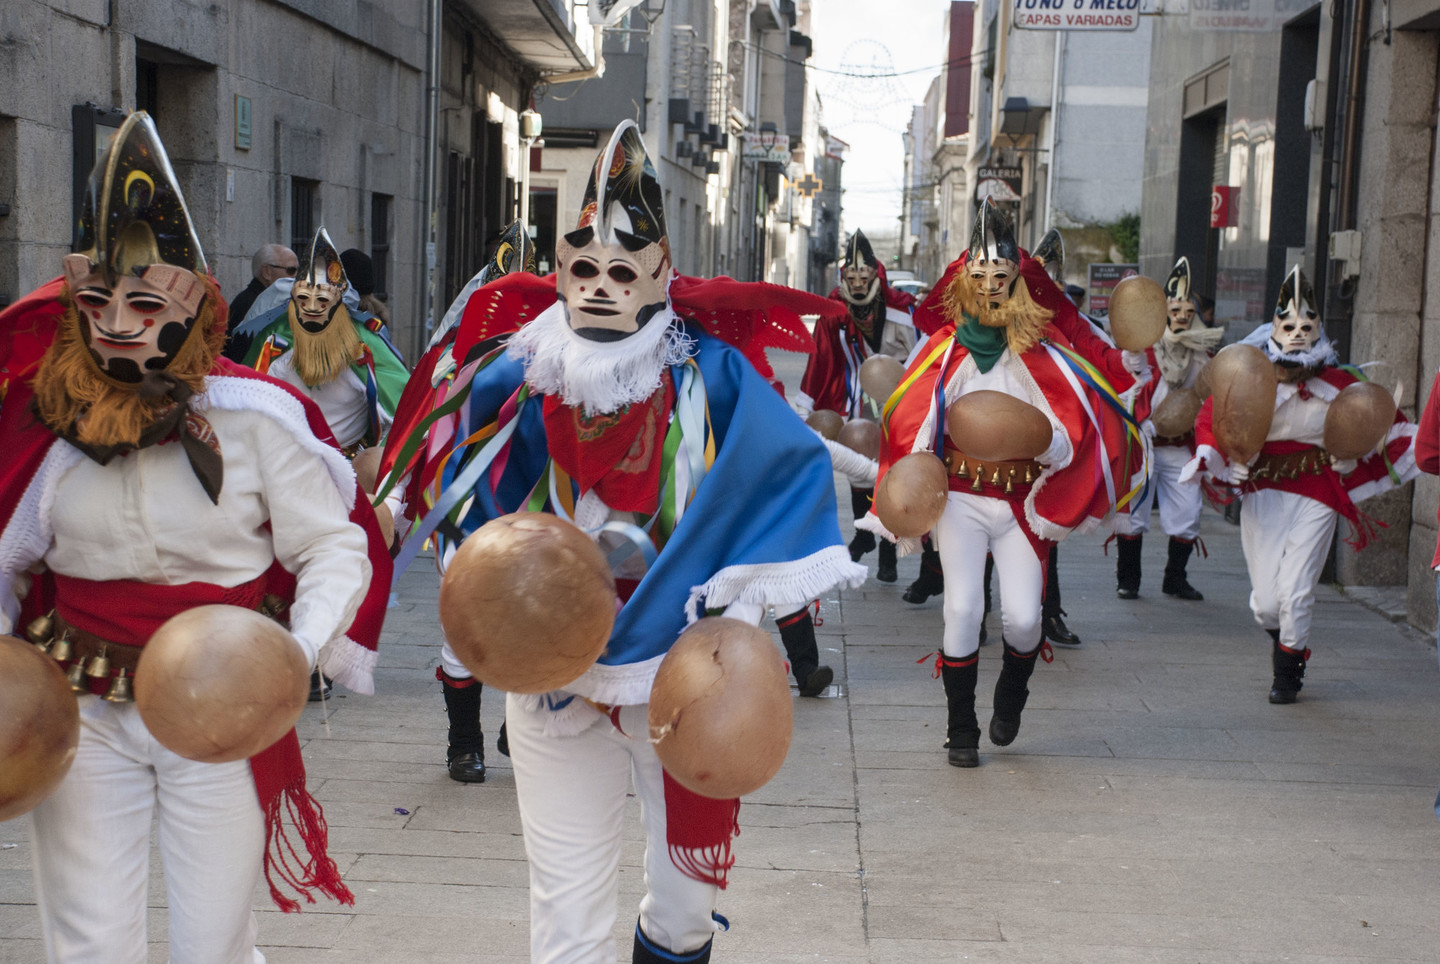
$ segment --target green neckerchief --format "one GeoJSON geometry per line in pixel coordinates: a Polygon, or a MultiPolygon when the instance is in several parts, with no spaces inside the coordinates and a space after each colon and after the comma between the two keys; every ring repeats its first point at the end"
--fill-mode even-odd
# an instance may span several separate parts
{"type": "Polygon", "coordinates": [[[962,315],[963,323],[957,326],[955,333],[956,340],[967,349],[976,362],[981,373],[987,373],[999,359],[1008,346],[1006,328],[982,326],[976,317],[967,313],[962,315]]]}

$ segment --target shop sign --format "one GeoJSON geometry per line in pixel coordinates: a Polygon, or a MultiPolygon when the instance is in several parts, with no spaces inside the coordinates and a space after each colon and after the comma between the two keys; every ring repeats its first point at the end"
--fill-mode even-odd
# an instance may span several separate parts
{"type": "Polygon", "coordinates": [[[1138,28],[1142,7],[1142,0],[1015,0],[1013,20],[1015,26],[1023,29],[1077,31],[1132,31],[1138,28]]]}
{"type": "Polygon", "coordinates": [[[1087,313],[1093,316],[1108,316],[1109,302],[1115,287],[1122,279],[1139,274],[1139,264],[1105,263],[1090,263],[1089,268],[1089,280],[1087,298],[1087,313]]]}

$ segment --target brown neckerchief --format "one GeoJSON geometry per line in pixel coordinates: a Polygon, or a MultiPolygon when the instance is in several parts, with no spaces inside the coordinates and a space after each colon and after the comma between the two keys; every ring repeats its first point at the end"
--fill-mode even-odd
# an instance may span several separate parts
{"type": "Polygon", "coordinates": [[[212,502],[217,504],[223,481],[223,464],[218,437],[207,419],[189,408],[189,400],[194,394],[191,388],[167,371],[145,372],[138,391],[142,398],[169,398],[169,403],[157,408],[157,418],[142,432],[136,444],[123,443],[109,446],[96,446],[80,441],[75,424],[57,434],[98,464],[107,465],[115,456],[151,446],[177,437],[188,459],[193,472],[212,502]]]}

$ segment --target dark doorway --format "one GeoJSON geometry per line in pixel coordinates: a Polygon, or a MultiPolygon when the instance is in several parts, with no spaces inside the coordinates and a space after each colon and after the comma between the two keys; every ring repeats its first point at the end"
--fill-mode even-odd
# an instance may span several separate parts
{"type": "Polygon", "coordinates": [[[1176,257],[1188,257],[1201,291],[1213,297],[1216,285],[1219,230],[1210,228],[1210,201],[1213,184],[1225,182],[1224,170],[1217,172],[1225,157],[1221,130],[1224,120],[1224,103],[1216,107],[1182,121],[1178,176],[1175,249],[1176,257]]]}
{"type": "Polygon", "coordinates": [[[1305,248],[1312,136],[1304,127],[1306,87],[1316,74],[1319,33],[1319,7],[1283,28],[1279,61],[1274,163],[1269,240],[1266,269],[1266,292],[1277,292],[1289,267],[1286,249],[1305,248]]]}
{"type": "Polygon", "coordinates": [[[544,275],[555,271],[555,243],[557,231],[557,191],[553,188],[531,188],[528,213],[531,233],[535,248],[537,273],[544,275]]]}

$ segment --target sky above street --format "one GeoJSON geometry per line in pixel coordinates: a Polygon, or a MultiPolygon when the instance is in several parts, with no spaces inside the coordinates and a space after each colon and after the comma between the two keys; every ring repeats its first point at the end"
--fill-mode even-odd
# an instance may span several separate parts
{"type": "Polygon", "coordinates": [[[904,152],[903,137],[914,105],[919,104],[946,56],[942,47],[944,16],[950,0],[813,0],[811,79],[822,101],[822,122],[833,135],[850,144],[843,171],[843,227],[848,232],[858,227],[869,233],[894,234],[901,213],[904,152]]]}

